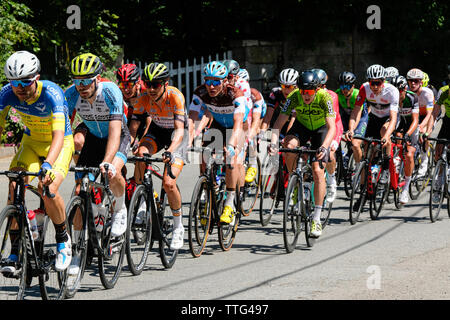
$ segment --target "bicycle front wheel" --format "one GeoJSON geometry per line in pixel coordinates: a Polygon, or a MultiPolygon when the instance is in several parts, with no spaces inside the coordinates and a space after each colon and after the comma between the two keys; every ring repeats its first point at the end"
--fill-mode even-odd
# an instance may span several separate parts
{"type": "MultiPolygon", "coordinates": [[[[260,157],[256,157],[256,164],[253,164],[257,171],[256,175],[253,181],[249,182],[245,182],[243,189],[242,187],[241,205],[242,209],[241,210],[243,216],[248,216],[252,211],[257,201],[260,189],[261,183],[261,164],[259,158],[260,157]]],[[[248,167],[246,165],[246,170],[248,167]]]]}
{"type": "MultiPolygon", "coordinates": [[[[389,179],[384,183],[380,183],[379,178],[383,175],[383,171],[385,170],[390,171],[387,169],[382,169],[378,175],[378,181],[376,181],[374,193],[373,198],[371,202],[370,209],[370,216],[372,220],[376,220],[378,217],[389,194],[390,184],[390,176],[389,174],[389,179]]],[[[394,200],[395,202],[395,197],[394,200]]]]}
{"type": "Polygon", "coordinates": [[[18,261],[15,266],[16,270],[14,273],[4,273],[0,275],[1,279],[0,284],[0,300],[23,300],[25,293],[27,284],[28,264],[28,259],[26,247],[24,230],[17,229],[17,224],[15,218],[19,216],[19,212],[16,207],[12,205],[7,205],[0,213],[0,241],[1,245],[0,256],[0,265],[3,267],[7,258],[9,257],[12,252],[13,246],[18,249],[13,251],[18,257],[18,261]]]}
{"type": "Polygon", "coordinates": [[[266,159],[263,163],[261,177],[260,207],[259,209],[260,221],[262,226],[267,226],[269,223],[275,210],[279,209],[280,200],[278,194],[280,185],[280,181],[281,172],[279,162],[278,164],[279,159],[278,155],[276,157],[267,154],[266,159]],[[271,159],[277,159],[277,161],[274,161],[271,159]]]}
{"type": "Polygon", "coordinates": [[[359,219],[360,215],[363,210],[367,197],[367,183],[368,185],[367,178],[368,170],[366,170],[366,161],[361,161],[354,176],[353,176],[351,196],[350,195],[349,218],[350,222],[353,226],[359,219]],[[361,178],[365,172],[364,179],[361,178]]]}
{"type": "Polygon", "coordinates": [[[446,193],[444,177],[446,176],[445,172],[446,168],[446,163],[442,160],[438,160],[433,173],[432,177],[430,193],[429,202],[429,213],[431,222],[437,221],[440,211],[442,207],[444,198],[446,193]]]}
{"type": "Polygon", "coordinates": [[[141,274],[145,266],[149,254],[152,229],[152,225],[151,208],[147,208],[148,198],[148,194],[144,185],[138,185],[129,203],[128,218],[128,223],[130,231],[127,233],[126,242],[126,253],[129,270],[133,275],[137,275],[141,274]]]}
{"type": "MultiPolygon", "coordinates": [[[[223,251],[227,251],[230,250],[233,244],[238,227],[241,213],[239,209],[236,210],[235,216],[230,224],[223,223],[219,221],[218,224],[218,230],[219,244],[223,251]]],[[[241,208],[240,197],[236,195],[234,201],[234,208],[241,208]]],[[[218,206],[219,217],[223,210],[225,201],[223,198],[218,206]]],[[[236,193],[239,194],[239,187],[239,183],[238,183],[235,190],[238,190],[236,193]]]]}
{"type": "Polygon", "coordinates": [[[291,253],[295,249],[298,238],[301,231],[301,219],[302,211],[301,213],[302,192],[299,177],[295,174],[290,177],[284,202],[283,223],[283,236],[285,248],[287,253],[291,253]]]}
{"type": "MultiPolygon", "coordinates": [[[[160,258],[162,263],[164,267],[168,269],[172,267],[176,260],[178,254],[178,250],[174,250],[170,248],[173,232],[173,216],[169,205],[167,196],[164,190],[162,188],[160,202],[161,200],[161,207],[158,213],[159,222],[161,238],[159,240],[159,246],[160,258]]],[[[179,191],[178,184],[177,186],[179,191]]]]}
{"type": "Polygon", "coordinates": [[[208,187],[208,180],[206,176],[201,176],[194,187],[189,214],[188,227],[188,240],[191,253],[195,258],[201,256],[205,248],[209,233],[211,221],[211,212],[212,208],[211,197],[211,192],[208,187]]]}

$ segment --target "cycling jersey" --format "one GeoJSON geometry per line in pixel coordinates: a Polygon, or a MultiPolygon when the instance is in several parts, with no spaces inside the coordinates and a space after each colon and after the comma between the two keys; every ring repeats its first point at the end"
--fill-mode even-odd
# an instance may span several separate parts
{"type": "Polygon", "coordinates": [[[334,112],[336,116],[335,120],[336,128],[336,132],[333,140],[337,142],[338,146],[340,142],[342,137],[343,131],[343,125],[341,119],[339,108],[339,101],[337,93],[331,90],[327,89],[328,93],[332,96],[333,106],[334,112]]]}
{"type": "Polygon", "coordinates": [[[399,113],[401,117],[408,121],[411,121],[411,117],[413,113],[419,113],[419,102],[418,97],[415,93],[411,91],[407,91],[406,94],[405,98],[402,103],[402,104],[399,109],[399,113]]]}
{"type": "Polygon", "coordinates": [[[335,91],[338,96],[339,102],[339,107],[349,115],[354,108],[355,104],[359,91],[358,89],[354,88],[348,101],[346,97],[343,93],[341,89],[339,89],[335,91]]]}
{"type": "Polygon", "coordinates": [[[330,117],[335,118],[336,116],[333,107],[333,100],[329,93],[323,89],[318,90],[315,95],[314,100],[309,104],[304,103],[303,99],[300,93],[299,89],[294,89],[288,96],[280,112],[289,116],[294,110],[296,114],[296,118],[303,126],[312,131],[316,130],[326,124],[326,118],[330,117]]]}
{"type": "Polygon", "coordinates": [[[253,112],[260,113],[261,115],[261,120],[265,115],[267,110],[267,106],[261,94],[257,89],[253,88],[251,88],[251,99],[253,103],[252,113],[253,112]]]}
{"type": "Polygon", "coordinates": [[[424,116],[428,113],[426,112],[430,110],[432,111],[434,107],[434,96],[433,92],[430,88],[426,87],[421,87],[421,91],[418,95],[417,93],[418,98],[419,108],[419,115],[424,116]]]}
{"type": "Polygon", "coordinates": [[[115,120],[122,120],[122,132],[126,126],[126,118],[123,109],[123,97],[121,92],[117,85],[111,82],[98,82],[97,95],[92,105],[88,100],[81,98],[74,84],[66,90],[65,95],[67,99],[69,108],[69,114],[71,114],[75,108],[85,124],[93,135],[99,138],[104,138],[108,136],[109,130],[109,122],[115,120]]]}
{"type": "Polygon", "coordinates": [[[235,86],[229,85],[225,87],[224,92],[215,97],[209,95],[205,85],[201,85],[194,90],[192,101],[190,105],[189,110],[198,112],[200,117],[208,110],[212,115],[215,121],[217,121],[222,127],[231,128],[234,126],[234,115],[242,113],[244,116],[243,122],[246,123],[250,110],[246,98],[241,90],[235,86]]]}
{"type": "Polygon", "coordinates": [[[156,103],[152,102],[151,97],[146,93],[142,94],[139,98],[137,103],[134,106],[133,117],[135,117],[144,114],[150,116],[153,122],[160,127],[167,129],[174,129],[174,122],[175,120],[183,122],[184,128],[188,128],[187,113],[185,103],[185,99],[182,93],[176,88],[169,85],[166,89],[165,97],[160,98],[165,100],[162,107],[159,107],[156,103]]]}
{"type": "Polygon", "coordinates": [[[66,101],[63,90],[57,85],[49,80],[37,81],[37,97],[34,101],[21,102],[14,93],[10,84],[6,84],[0,92],[0,126],[4,128],[6,118],[11,107],[17,110],[26,128],[24,133],[29,136],[32,140],[42,142],[52,142],[52,132],[57,130],[64,131],[65,136],[72,135],[68,110],[66,101]]]}
{"type": "Polygon", "coordinates": [[[449,85],[443,87],[439,90],[437,104],[440,106],[444,105],[445,107],[445,114],[447,118],[450,118],[450,100],[449,89],[449,85]]]}
{"type": "Polygon", "coordinates": [[[377,117],[382,118],[389,117],[391,111],[398,112],[399,96],[399,92],[397,88],[391,84],[387,83],[384,83],[381,92],[377,95],[372,91],[368,81],[360,87],[358,95],[355,104],[355,106],[361,107],[366,100],[368,107],[371,107],[371,113],[377,117]]]}
{"type": "MultiPolygon", "coordinates": [[[[285,102],[286,98],[283,93],[281,87],[276,87],[271,90],[271,91],[269,95],[266,100],[265,99],[268,108],[270,108],[274,109],[272,116],[270,121],[269,128],[273,127],[280,113],[281,107],[285,102]]],[[[284,136],[286,133],[289,123],[287,122],[280,131],[280,134],[284,136]]]]}

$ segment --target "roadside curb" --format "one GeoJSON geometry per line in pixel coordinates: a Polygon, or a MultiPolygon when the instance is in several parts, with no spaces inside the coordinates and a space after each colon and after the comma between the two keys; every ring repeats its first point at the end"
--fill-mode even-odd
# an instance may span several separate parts
{"type": "Polygon", "coordinates": [[[1,146],[0,149],[0,158],[7,158],[11,157],[15,155],[17,150],[16,151],[16,147],[9,146],[5,147],[6,146],[1,146]]]}

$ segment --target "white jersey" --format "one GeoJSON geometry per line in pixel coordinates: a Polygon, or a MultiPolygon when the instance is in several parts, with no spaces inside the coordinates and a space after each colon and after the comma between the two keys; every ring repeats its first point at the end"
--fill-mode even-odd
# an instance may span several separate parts
{"type": "Polygon", "coordinates": [[[425,116],[429,110],[433,110],[434,106],[434,95],[433,91],[429,88],[426,87],[422,87],[421,90],[420,94],[416,93],[418,97],[419,109],[419,113],[421,116],[425,116]]]}
{"type": "Polygon", "coordinates": [[[366,105],[371,107],[371,113],[380,118],[384,118],[389,117],[391,111],[398,113],[399,109],[399,92],[397,88],[391,84],[387,83],[384,83],[381,92],[377,95],[372,91],[368,81],[362,85],[360,89],[356,100],[355,105],[361,107],[365,101],[368,104],[366,105]]]}

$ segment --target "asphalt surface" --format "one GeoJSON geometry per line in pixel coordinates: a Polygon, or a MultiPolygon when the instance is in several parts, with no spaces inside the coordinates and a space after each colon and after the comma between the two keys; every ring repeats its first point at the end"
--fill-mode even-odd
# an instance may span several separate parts
{"type": "MultiPolygon", "coordinates": [[[[79,291],[72,300],[186,300],[194,302],[198,300],[267,300],[365,299],[450,299],[449,261],[450,255],[450,221],[448,217],[446,203],[438,222],[430,223],[428,211],[429,188],[416,201],[412,201],[399,211],[393,204],[387,204],[376,221],[371,221],[367,211],[361,215],[361,222],[351,226],[348,220],[348,200],[340,186],[329,223],[313,248],[307,248],[302,232],[295,252],[286,255],[283,242],[281,215],[274,215],[268,227],[261,227],[258,214],[254,213],[242,219],[234,244],[230,251],[224,252],[220,249],[216,231],[210,236],[206,250],[200,258],[193,258],[189,251],[186,230],[184,247],[179,251],[178,259],[172,269],[164,269],[156,251],[151,253],[144,271],[140,276],[133,276],[129,271],[125,260],[123,271],[115,288],[106,291],[101,284],[96,264],[87,269],[79,291]]],[[[192,190],[198,177],[198,165],[186,165],[179,180],[183,203],[183,222],[186,227],[192,190]]],[[[67,204],[74,184],[73,174],[69,173],[61,188],[61,193],[67,204]]],[[[4,206],[7,197],[6,178],[1,176],[0,183],[4,186],[0,206],[4,206]]],[[[7,169],[11,158],[0,158],[0,170],[7,169]]],[[[34,300],[40,299],[36,278],[32,284],[36,289],[36,294],[26,298],[34,300]]],[[[131,173],[133,165],[127,165],[131,173]]]]}

